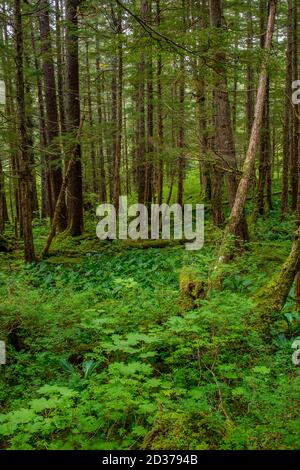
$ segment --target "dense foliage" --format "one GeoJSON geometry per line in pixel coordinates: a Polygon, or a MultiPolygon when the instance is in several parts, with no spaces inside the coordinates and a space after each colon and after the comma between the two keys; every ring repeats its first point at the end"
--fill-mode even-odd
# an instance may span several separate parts
{"type": "Polygon", "coordinates": [[[4,0],[0,0],[0,448],[7,450],[118,450],[175,450],[300,449],[300,370],[292,356],[296,342],[300,345],[300,165],[299,0],[4,0]],[[141,203],[149,211],[145,221],[152,221],[153,204],[161,205],[161,220],[156,227],[160,240],[149,240],[150,230],[137,240],[99,240],[96,235],[100,203],[111,203],[118,216],[123,195],[132,204],[141,203]],[[205,204],[205,244],[199,251],[184,250],[190,235],[165,240],[163,226],[165,205],[205,204]]]}
{"type": "MultiPolygon", "coordinates": [[[[182,246],[142,249],[126,247],[126,242],[97,242],[90,236],[74,239],[57,238],[54,248],[54,255],[42,263],[23,266],[17,253],[1,256],[1,293],[0,323],[8,341],[8,362],[1,374],[1,396],[0,435],[2,448],[18,449],[293,449],[299,447],[299,403],[300,381],[298,370],[291,362],[291,343],[300,334],[299,318],[294,306],[293,291],[270,337],[263,339],[248,319],[253,313],[253,297],[285,258],[290,248],[289,222],[281,222],[275,211],[271,221],[260,221],[255,237],[247,252],[228,268],[223,290],[215,292],[209,300],[202,300],[191,309],[179,295],[178,277],[183,265],[194,269],[202,276],[207,276],[213,261],[220,234],[207,225],[207,245],[199,252],[186,252],[182,246]]],[[[38,226],[35,230],[37,243],[42,243],[46,228],[38,226]]]]}

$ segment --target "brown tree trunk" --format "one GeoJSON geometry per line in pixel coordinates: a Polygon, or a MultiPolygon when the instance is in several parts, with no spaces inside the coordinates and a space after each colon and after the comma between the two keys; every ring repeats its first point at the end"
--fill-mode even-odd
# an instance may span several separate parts
{"type": "Polygon", "coordinates": [[[41,256],[42,260],[47,255],[52,242],[54,238],[56,233],[56,229],[59,222],[60,217],[60,213],[63,209],[65,199],[65,195],[68,185],[69,181],[76,166],[76,161],[78,157],[78,147],[80,140],[83,124],[83,120],[82,118],[75,138],[75,143],[70,153],[70,156],[68,164],[63,180],[58,198],[56,204],[52,221],[50,231],[48,235],[47,240],[44,246],[41,256]]]}
{"type": "MultiPolygon", "coordinates": [[[[29,79],[25,79],[25,95],[26,117],[26,124],[28,139],[28,155],[30,171],[31,178],[30,185],[30,193],[32,216],[34,218],[39,218],[39,207],[37,191],[36,178],[35,164],[34,143],[34,125],[32,117],[34,113],[33,111],[32,94],[31,84],[29,79]]],[[[24,54],[25,63],[28,68],[32,67],[28,55],[24,54]]]]}
{"type": "MultiPolygon", "coordinates": [[[[157,59],[157,70],[156,74],[157,86],[157,137],[158,143],[157,147],[158,151],[157,184],[157,198],[158,204],[162,205],[163,197],[164,171],[164,163],[162,155],[164,142],[164,125],[163,121],[162,98],[162,70],[163,72],[162,56],[159,51],[157,59]]],[[[159,26],[161,22],[161,9],[160,0],[156,0],[156,15],[157,25],[159,26]]]]}
{"type": "Polygon", "coordinates": [[[33,240],[32,225],[31,203],[30,196],[30,186],[31,178],[28,154],[28,137],[26,127],[26,114],[25,95],[24,72],[23,64],[24,62],[23,39],[23,30],[21,8],[21,0],[14,0],[14,26],[15,48],[16,72],[16,87],[17,109],[18,127],[20,151],[19,152],[19,172],[20,204],[24,241],[24,255],[25,261],[30,263],[35,260],[35,253],[33,240]]]}
{"type": "Polygon", "coordinates": [[[86,39],[86,70],[87,94],[88,116],[89,125],[90,129],[90,149],[91,171],[91,189],[94,194],[98,193],[97,192],[97,184],[96,163],[96,155],[94,139],[94,134],[93,127],[94,129],[93,114],[92,104],[91,83],[90,69],[89,50],[89,43],[86,39]]]}
{"type": "MultiPolygon", "coordinates": [[[[253,44],[253,38],[254,34],[253,27],[253,16],[251,6],[251,0],[247,0],[247,41],[246,39],[247,50],[249,54],[249,59],[247,65],[246,81],[247,85],[246,112],[246,128],[247,140],[249,143],[254,116],[254,93],[255,87],[254,74],[254,70],[252,62],[253,44]]],[[[255,203],[256,177],[256,173],[255,164],[254,164],[251,184],[253,189],[253,202],[255,203]]]]}
{"type": "MultiPolygon", "coordinates": [[[[138,196],[138,203],[145,203],[146,173],[146,149],[145,108],[145,81],[146,77],[145,68],[145,52],[141,51],[140,60],[138,67],[138,84],[137,107],[138,113],[137,132],[136,167],[136,173],[138,196]]],[[[145,21],[147,21],[148,13],[148,0],[141,0],[141,18],[145,21]]]]}
{"type": "MultiPolygon", "coordinates": [[[[215,113],[215,132],[214,147],[217,165],[225,167],[226,175],[225,177],[230,208],[232,208],[234,203],[238,182],[235,172],[237,168],[234,139],[231,118],[231,112],[228,92],[227,77],[226,71],[224,65],[226,58],[225,52],[220,49],[214,54],[215,66],[217,72],[216,81],[213,94],[213,102],[215,113]]],[[[221,0],[210,0],[209,4],[210,8],[210,21],[211,27],[219,29],[221,32],[223,28],[222,21],[222,11],[221,0]]],[[[235,229],[235,235],[244,240],[248,240],[248,230],[245,216],[244,215],[235,229]]],[[[217,187],[220,188],[220,183],[217,187]]]]}
{"type": "Polygon", "coordinates": [[[178,149],[179,153],[177,164],[178,177],[177,186],[177,204],[183,206],[184,181],[185,163],[185,157],[184,152],[185,140],[185,68],[184,59],[185,58],[181,57],[180,62],[180,72],[179,95],[179,101],[178,114],[179,124],[177,144],[178,149]]]}
{"type": "Polygon", "coordinates": [[[103,130],[103,122],[102,95],[102,79],[100,67],[100,53],[99,38],[97,34],[96,39],[96,70],[97,74],[96,87],[97,113],[98,123],[99,127],[98,134],[98,155],[100,175],[99,188],[99,202],[106,202],[107,198],[106,189],[106,179],[105,166],[104,153],[103,130]]]}
{"type": "MultiPolygon", "coordinates": [[[[299,120],[297,114],[292,112],[292,118],[293,130],[291,138],[292,140],[292,146],[291,155],[292,163],[291,168],[294,173],[292,183],[292,206],[296,209],[300,201],[298,201],[298,190],[300,175],[299,169],[300,159],[300,154],[298,153],[299,135],[299,120]]],[[[292,41],[292,72],[293,80],[295,81],[299,78],[298,71],[298,15],[298,0],[293,0],[293,18],[292,41]]],[[[297,107],[299,113],[300,106],[297,107]]]]}
{"type": "Polygon", "coordinates": [[[293,0],[288,0],[287,34],[286,66],[286,76],[284,104],[284,117],[283,140],[283,158],[282,181],[282,187],[281,210],[283,217],[288,212],[289,178],[289,168],[291,160],[291,153],[292,149],[291,140],[291,123],[292,103],[291,101],[292,89],[291,85],[292,81],[292,73],[293,33],[293,0]]]}
{"type": "MultiPolygon", "coordinates": [[[[78,34],[78,11],[79,0],[66,0],[66,88],[67,110],[67,128],[70,138],[74,138],[80,125],[80,109],[79,86],[79,67],[78,34]]],[[[82,234],[83,228],[83,205],[82,182],[81,147],[78,141],[74,150],[74,163],[71,168],[68,184],[68,231],[73,236],[78,236],[82,234]]]]}
{"type": "MultiPolygon", "coordinates": [[[[37,74],[36,79],[38,100],[39,122],[40,152],[40,161],[41,183],[41,217],[46,218],[50,213],[48,203],[47,195],[49,192],[47,186],[47,181],[46,158],[45,152],[47,145],[47,139],[45,117],[44,100],[42,82],[39,74],[37,74]]],[[[33,53],[34,60],[34,64],[36,71],[41,69],[37,53],[36,46],[36,42],[33,27],[31,30],[31,41],[33,53]]]]}
{"type": "MultiPolygon", "coordinates": [[[[259,79],[255,110],[255,115],[252,127],[251,137],[249,143],[248,149],[243,167],[243,173],[239,183],[234,204],[231,210],[230,218],[226,226],[219,254],[218,266],[229,260],[233,257],[235,248],[232,239],[236,232],[237,227],[243,218],[248,189],[252,173],[256,154],[258,147],[260,135],[260,131],[263,115],[263,111],[267,87],[267,81],[268,73],[266,61],[263,61],[259,79]]],[[[271,48],[276,12],[276,0],[270,0],[269,5],[269,15],[265,40],[265,49],[268,50],[271,48]]]]}
{"type": "MultiPolygon", "coordinates": [[[[263,115],[263,119],[261,131],[260,145],[259,166],[259,173],[257,195],[256,211],[260,215],[265,215],[265,198],[269,210],[272,209],[271,190],[271,155],[270,132],[270,99],[269,101],[270,79],[268,75],[267,83],[267,87],[263,115]]],[[[264,49],[265,37],[265,27],[267,15],[267,0],[260,0],[260,40],[261,48],[264,49]]]]}
{"type": "Polygon", "coordinates": [[[62,38],[61,23],[62,13],[61,15],[62,6],[59,1],[60,0],[55,0],[55,13],[56,35],[56,49],[57,71],[57,88],[59,108],[59,116],[60,128],[61,134],[64,134],[66,130],[65,104],[64,97],[64,75],[63,71],[64,55],[62,43],[62,38]]]}
{"type": "Polygon", "coordinates": [[[152,56],[152,52],[151,47],[148,53],[147,68],[147,157],[146,176],[145,201],[150,205],[152,201],[153,195],[153,170],[154,172],[153,163],[154,139],[154,116],[153,93],[153,71],[152,56]]]}
{"type": "MultiPolygon", "coordinates": [[[[47,142],[48,146],[46,155],[48,155],[47,169],[49,173],[47,177],[50,181],[50,186],[51,194],[48,195],[49,201],[51,198],[50,213],[51,219],[53,216],[53,211],[55,206],[62,182],[62,172],[61,155],[59,143],[59,123],[55,76],[52,50],[50,25],[49,18],[49,5],[48,0],[41,0],[40,4],[39,19],[41,39],[41,47],[43,58],[43,73],[45,88],[46,125],[47,137],[47,142]]],[[[60,213],[60,220],[58,226],[59,231],[65,230],[67,226],[66,205],[60,213]]]]}
{"type": "Polygon", "coordinates": [[[123,49],[121,36],[122,34],[122,21],[121,12],[119,9],[116,21],[117,56],[117,67],[116,88],[116,92],[115,135],[115,143],[114,148],[115,152],[113,156],[114,157],[113,172],[113,200],[117,211],[119,207],[119,200],[121,188],[120,176],[122,141],[123,110],[123,49]]]}

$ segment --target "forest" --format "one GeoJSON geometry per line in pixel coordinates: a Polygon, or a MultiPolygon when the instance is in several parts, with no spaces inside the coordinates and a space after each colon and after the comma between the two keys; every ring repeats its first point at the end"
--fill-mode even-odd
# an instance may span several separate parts
{"type": "Polygon", "coordinates": [[[0,450],[194,451],[300,450],[300,4],[294,0],[0,0],[0,450]],[[124,212],[123,200],[128,206],[128,232],[119,215],[124,212]],[[198,229],[200,243],[190,247],[198,229]],[[185,209],[191,207],[189,226],[185,209]],[[157,213],[156,229],[150,228],[157,213]]]}

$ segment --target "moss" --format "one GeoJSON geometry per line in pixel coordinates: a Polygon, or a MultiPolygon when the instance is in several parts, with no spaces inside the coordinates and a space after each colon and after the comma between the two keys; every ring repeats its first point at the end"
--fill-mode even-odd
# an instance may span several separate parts
{"type": "Polygon", "coordinates": [[[122,241],[122,246],[129,248],[137,248],[141,249],[156,248],[163,248],[173,246],[177,246],[183,241],[179,240],[167,240],[159,239],[157,240],[127,240],[123,242],[122,241]]]}
{"type": "Polygon", "coordinates": [[[180,293],[183,298],[187,298],[193,302],[199,299],[204,299],[206,296],[206,282],[199,277],[199,273],[193,268],[188,267],[184,267],[181,271],[180,276],[180,293]]]}

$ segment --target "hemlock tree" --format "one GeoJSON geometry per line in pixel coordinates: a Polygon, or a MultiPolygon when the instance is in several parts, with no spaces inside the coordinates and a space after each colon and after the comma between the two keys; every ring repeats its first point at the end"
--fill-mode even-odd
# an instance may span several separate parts
{"type": "MultiPolygon", "coordinates": [[[[80,110],[79,81],[79,61],[78,38],[78,12],[79,0],[66,0],[65,9],[66,7],[66,90],[67,130],[70,137],[76,140],[76,136],[79,128],[81,119],[80,110]]],[[[81,146],[79,142],[76,142],[72,157],[75,161],[72,167],[68,183],[67,194],[68,216],[68,231],[73,236],[81,235],[83,230],[83,204],[82,181],[81,146]]]]}
{"type": "Polygon", "coordinates": [[[26,124],[26,109],[25,94],[24,71],[23,27],[22,21],[21,0],[14,0],[14,34],[16,53],[15,52],[16,70],[16,93],[18,128],[19,147],[18,162],[18,180],[19,184],[21,220],[24,239],[24,253],[25,261],[30,263],[35,260],[35,253],[33,241],[32,224],[31,199],[30,185],[31,183],[31,172],[29,164],[29,158],[28,154],[29,148],[29,141],[26,124]]]}

